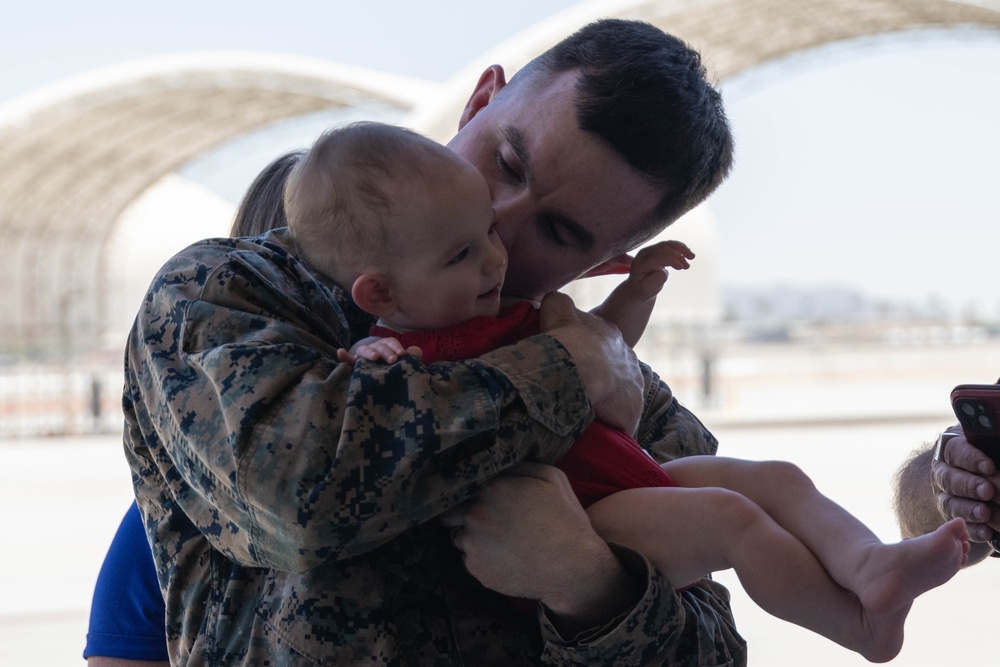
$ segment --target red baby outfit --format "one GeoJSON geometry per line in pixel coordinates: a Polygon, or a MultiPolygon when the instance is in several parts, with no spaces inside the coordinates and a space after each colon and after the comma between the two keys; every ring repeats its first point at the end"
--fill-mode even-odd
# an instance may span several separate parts
{"type": "MultiPolygon", "coordinates": [[[[594,421],[580,436],[569,451],[555,465],[566,474],[575,493],[584,507],[614,492],[630,488],[676,486],[669,475],[624,431],[594,421]]],[[[399,333],[377,325],[370,332],[373,336],[397,338],[404,347],[416,346],[422,349],[424,363],[470,359],[502,346],[512,344],[526,337],[539,333],[538,312],[530,302],[522,301],[502,308],[498,317],[477,317],[444,330],[427,330],[399,333]]]]}

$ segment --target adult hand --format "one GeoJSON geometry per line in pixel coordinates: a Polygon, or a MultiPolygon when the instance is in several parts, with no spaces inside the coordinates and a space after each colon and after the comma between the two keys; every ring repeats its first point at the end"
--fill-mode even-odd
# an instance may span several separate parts
{"type": "Polygon", "coordinates": [[[576,309],[571,299],[562,293],[548,293],[543,300],[539,313],[541,331],[554,337],[569,351],[583,380],[585,389],[597,418],[606,423],[634,434],[639,422],[642,410],[643,380],[636,356],[623,339],[617,327],[601,318],[576,309]]]}
{"type": "Polygon", "coordinates": [[[605,622],[635,603],[642,593],[641,584],[633,581],[606,543],[597,535],[562,471],[552,466],[531,462],[522,462],[487,483],[475,498],[443,515],[440,521],[452,530],[454,545],[461,550],[467,570],[485,586],[506,595],[540,600],[552,611],[562,633],[571,634],[605,622]]]}
{"type": "MultiPolygon", "coordinates": [[[[982,451],[969,444],[962,434],[947,439],[937,459],[932,462],[932,484],[937,495],[938,510],[947,518],[961,517],[965,518],[971,541],[986,542],[990,540],[995,530],[1000,530],[1000,477],[994,464],[982,451]]],[[[952,427],[949,431],[961,433],[960,427],[952,427]]]]}

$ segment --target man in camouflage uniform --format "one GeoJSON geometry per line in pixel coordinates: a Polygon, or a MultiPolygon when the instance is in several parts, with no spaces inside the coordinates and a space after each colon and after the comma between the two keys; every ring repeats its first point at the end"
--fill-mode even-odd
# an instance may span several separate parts
{"type": "MultiPolygon", "coordinates": [[[[715,452],[716,441],[647,366],[640,365],[612,328],[551,298],[543,305],[543,333],[471,361],[424,366],[410,356],[394,364],[339,364],[336,350],[365,335],[372,319],[352,305],[349,293],[299,260],[284,228],[254,239],[216,239],[195,244],[170,260],[153,281],[129,338],[125,368],[126,450],[166,600],[168,645],[172,664],[277,665],[745,664],[745,646],[733,627],[726,590],[709,580],[677,593],[642,555],[601,541],[552,463],[596,415],[614,423],[633,422],[642,403],[638,441],[660,459],[715,452]],[[517,613],[500,594],[539,599],[537,619],[517,613]]],[[[480,168],[491,187],[499,232],[509,251],[508,290],[520,297],[538,297],[595,267],[602,270],[708,195],[724,177],[731,159],[731,141],[718,96],[706,82],[696,53],[647,24],[606,21],[589,26],[537,59],[507,84],[498,65],[483,73],[450,146],[480,168]]]]}

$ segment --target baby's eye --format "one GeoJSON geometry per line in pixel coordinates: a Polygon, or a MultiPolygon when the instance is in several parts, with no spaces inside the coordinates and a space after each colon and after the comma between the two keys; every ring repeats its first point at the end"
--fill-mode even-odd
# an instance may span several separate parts
{"type": "Polygon", "coordinates": [[[447,266],[454,265],[464,260],[468,256],[470,248],[466,247],[450,260],[447,262],[447,266]]]}

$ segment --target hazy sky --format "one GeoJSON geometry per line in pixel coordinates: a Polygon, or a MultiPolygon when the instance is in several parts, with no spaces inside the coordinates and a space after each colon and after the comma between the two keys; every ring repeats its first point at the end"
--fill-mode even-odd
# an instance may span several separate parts
{"type": "MultiPolygon", "coordinates": [[[[719,226],[722,280],[729,284],[767,285],[780,283],[853,285],[873,294],[922,299],[933,292],[950,304],[974,298],[993,313],[1000,313],[996,271],[1000,234],[1000,137],[995,120],[1000,104],[1000,33],[964,30],[867,39],[831,46],[757,69],[722,85],[738,142],[737,168],[709,204],[719,226]]],[[[351,2],[179,0],[155,5],[117,0],[23,2],[5,10],[0,27],[0,102],[38,86],[94,68],[145,56],[194,50],[235,49],[291,53],[443,81],[471,59],[532,24],[576,3],[572,0],[516,0],[503,3],[503,11],[486,11],[484,3],[454,0],[419,3],[402,0],[351,2]]]]}
{"type": "Polygon", "coordinates": [[[775,280],[858,284],[870,293],[914,297],[935,293],[952,304],[974,295],[1000,317],[1000,283],[995,276],[1000,257],[1000,130],[996,121],[1000,102],[1000,32],[931,32],[859,41],[762,68],[729,83],[724,90],[738,142],[736,171],[710,202],[720,225],[725,282],[763,283],[775,280]]]}

